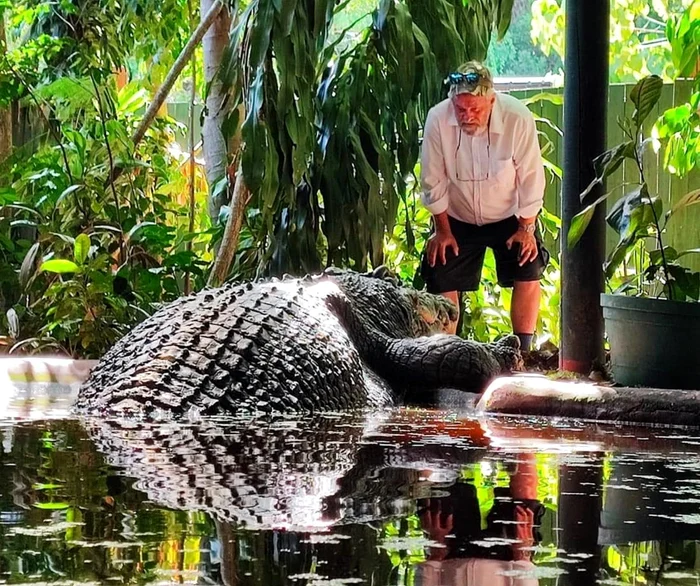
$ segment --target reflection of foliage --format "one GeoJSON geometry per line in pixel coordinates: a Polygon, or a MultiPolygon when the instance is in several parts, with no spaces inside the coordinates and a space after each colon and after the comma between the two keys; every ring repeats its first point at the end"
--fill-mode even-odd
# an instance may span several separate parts
{"type": "Polygon", "coordinates": [[[688,579],[695,584],[697,579],[689,572],[679,572],[679,567],[695,568],[699,560],[696,542],[687,543],[683,542],[672,544],[654,541],[648,541],[623,545],[613,545],[605,546],[603,550],[602,572],[625,584],[643,584],[647,583],[666,584],[686,584],[688,579]],[[676,574],[677,578],[664,578],[664,572],[676,574]]]}
{"type": "MultiPolygon", "coordinates": [[[[480,507],[482,529],[486,527],[486,518],[494,503],[494,489],[501,487],[507,487],[510,480],[507,465],[500,461],[487,460],[468,466],[463,471],[461,477],[474,485],[476,489],[480,507]]],[[[558,497],[558,467],[556,459],[551,454],[536,454],[536,465],[538,482],[537,489],[537,499],[548,509],[556,512],[558,497]]]]}
{"type": "MultiPolygon", "coordinates": [[[[163,509],[139,491],[138,480],[123,476],[124,471],[108,466],[75,420],[0,425],[0,571],[7,583],[53,582],[108,583],[224,583],[222,564],[228,562],[240,585],[267,586],[290,583],[292,575],[328,576],[315,581],[320,584],[349,583],[349,578],[367,583],[412,586],[417,565],[425,561],[425,538],[417,516],[413,513],[387,520],[358,522],[313,534],[282,530],[253,530],[215,522],[202,512],[163,509]],[[43,503],[66,504],[67,508],[53,510],[36,505],[43,503]]],[[[696,579],[698,555],[695,541],[605,545],[602,558],[603,579],[632,584],[652,583],[662,569],[660,584],[675,584],[664,572],[684,575],[679,584],[696,579]]],[[[549,510],[542,528],[543,541],[532,558],[539,569],[548,570],[555,563],[582,559],[558,548],[556,505],[560,470],[557,454],[537,454],[538,498],[549,510]]],[[[468,465],[462,475],[486,489],[509,482],[505,471],[516,454],[488,454],[490,466],[468,465]]],[[[298,458],[310,455],[301,444],[288,456],[298,458]]],[[[207,462],[195,482],[205,479],[207,462]]],[[[253,467],[240,473],[254,475],[259,471],[253,467]]],[[[547,577],[542,577],[541,586],[555,583],[547,577]]],[[[166,487],[170,479],[161,478],[166,487]]],[[[613,465],[608,457],[605,466],[613,465]]]]}
{"type": "MultiPolygon", "coordinates": [[[[693,0],[671,0],[667,2],[658,0],[618,0],[611,3],[610,76],[611,81],[619,82],[636,80],[653,73],[669,79],[672,75],[669,44],[665,42],[664,34],[665,23],[669,16],[682,10],[690,5],[693,0]]],[[[554,52],[564,58],[564,0],[535,0],[532,9],[532,37],[546,55],[554,52]]]]}
{"type": "Polygon", "coordinates": [[[402,519],[390,521],[383,526],[382,533],[382,546],[390,560],[392,568],[392,583],[410,586],[415,582],[415,565],[425,562],[426,558],[425,538],[419,517],[414,514],[402,519]]]}
{"type": "Polygon", "coordinates": [[[153,579],[174,572],[185,577],[195,577],[203,561],[203,538],[212,534],[212,523],[203,513],[159,510],[144,506],[140,493],[126,490],[121,478],[102,468],[103,462],[76,421],[0,428],[0,446],[11,446],[9,454],[0,449],[0,509],[7,514],[21,505],[21,523],[13,525],[0,524],[0,570],[8,570],[11,583],[31,575],[34,579],[55,580],[58,575],[67,580],[128,583],[137,577],[153,579]],[[3,429],[11,431],[9,444],[3,436],[3,429]],[[14,489],[5,491],[4,481],[12,482],[14,489]]]}

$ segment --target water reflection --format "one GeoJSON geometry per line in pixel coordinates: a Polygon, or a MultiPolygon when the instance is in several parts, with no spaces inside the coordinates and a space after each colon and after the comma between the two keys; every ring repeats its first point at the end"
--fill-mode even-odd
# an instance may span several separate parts
{"type": "Polygon", "coordinates": [[[249,585],[320,585],[365,584],[444,586],[630,584],[698,584],[696,545],[700,539],[700,470],[697,438],[667,431],[495,418],[479,419],[468,413],[401,410],[386,412],[255,421],[210,420],[205,422],[138,425],[128,421],[55,419],[0,421],[0,583],[173,583],[249,585]]]}
{"type": "Polygon", "coordinates": [[[416,585],[429,586],[456,584],[485,586],[492,584],[537,584],[539,580],[534,576],[535,566],[532,561],[533,546],[541,542],[539,531],[546,508],[538,499],[537,489],[538,481],[536,461],[533,454],[519,454],[507,467],[508,485],[494,488],[493,506],[482,517],[476,485],[461,479],[448,488],[444,496],[419,501],[418,512],[422,529],[434,543],[428,547],[427,560],[416,567],[416,585]]]}

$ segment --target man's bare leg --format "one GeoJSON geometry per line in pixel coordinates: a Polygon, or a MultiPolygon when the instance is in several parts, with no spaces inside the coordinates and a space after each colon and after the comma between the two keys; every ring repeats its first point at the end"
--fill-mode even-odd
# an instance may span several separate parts
{"type": "Polygon", "coordinates": [[[459,295],[457,291],[450,291],[448,292],[442,292],[441,295],[445,297],[451,301],[456,306],[457,310],[457,316],[455,321],[451,322],[449,331],[446,333],[452,334],[456,334],[457,325],[459,321],[459,311],[460,307],[459,302],[459,295]]]}
{"type": "Polygon", "coordinates": [[[511,305],[511,316],[513,332],[521,338],[522,349],[526,351],[530,349],[528,343],[523,344],[524,339],[531,341],[533,335],[536,328],[539,312],[541,289],[539,281],[515,281],[511,305]]]}

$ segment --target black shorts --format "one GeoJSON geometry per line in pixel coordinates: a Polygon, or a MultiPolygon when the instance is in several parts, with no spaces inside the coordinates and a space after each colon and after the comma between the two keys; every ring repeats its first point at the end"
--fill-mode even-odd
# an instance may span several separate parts
{"type": "Polygon", "coordinates": [[[503,287],[513,287],[515,281],[540,281],[551,256],[542,243],[539,233],[535,233],[539,253],[535,260],[520,267],[518,257],[520,245],[515,245],[509,250],[505,243],[518,229],[518,219],[514,216],[495,223],[479,226],[465,223],[448,216],[451,229],[459,248],[459,253],[456,257],[451,249],[447,251],[447,262],[443,266],[438,259],[434,267],[429,266],[425,252],[422,259],[420,271],[429,293],[441,293],[453,291],[475,291],[479,289],[482,269],[487,246],[492,249],[495,257],[499,285],[503,287]]]}

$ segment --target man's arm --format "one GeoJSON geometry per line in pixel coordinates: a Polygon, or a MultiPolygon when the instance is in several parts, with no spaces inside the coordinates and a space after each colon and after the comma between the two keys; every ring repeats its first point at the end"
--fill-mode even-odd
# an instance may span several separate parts
{"type": "Polygon", "coordinates": [[[421,165],[422,203],[433,215],[435,226],[435,231],[428,241],[426,249],[429,266],[434,266],[438,261],[444,265],[447,261],[447,250],[451,249],[456,256],[459,252],[458,245],[451,231],[447,211],[449,202],[448,195],[448,189],[450,181],[447,176],[438,120],[434,109],[431,109],[427,117],[424,130],[421,158],[421,165]]]}
{"type": "Polygon", "coordinates": [[[449,178],[447,177],[438,120],[434,109],[430,109],[424,127],[423,140],[421,152],[421,167],[422,203],[434,216],[445,215],[449,204],[447,195],[449,184],[449,178]]]}

